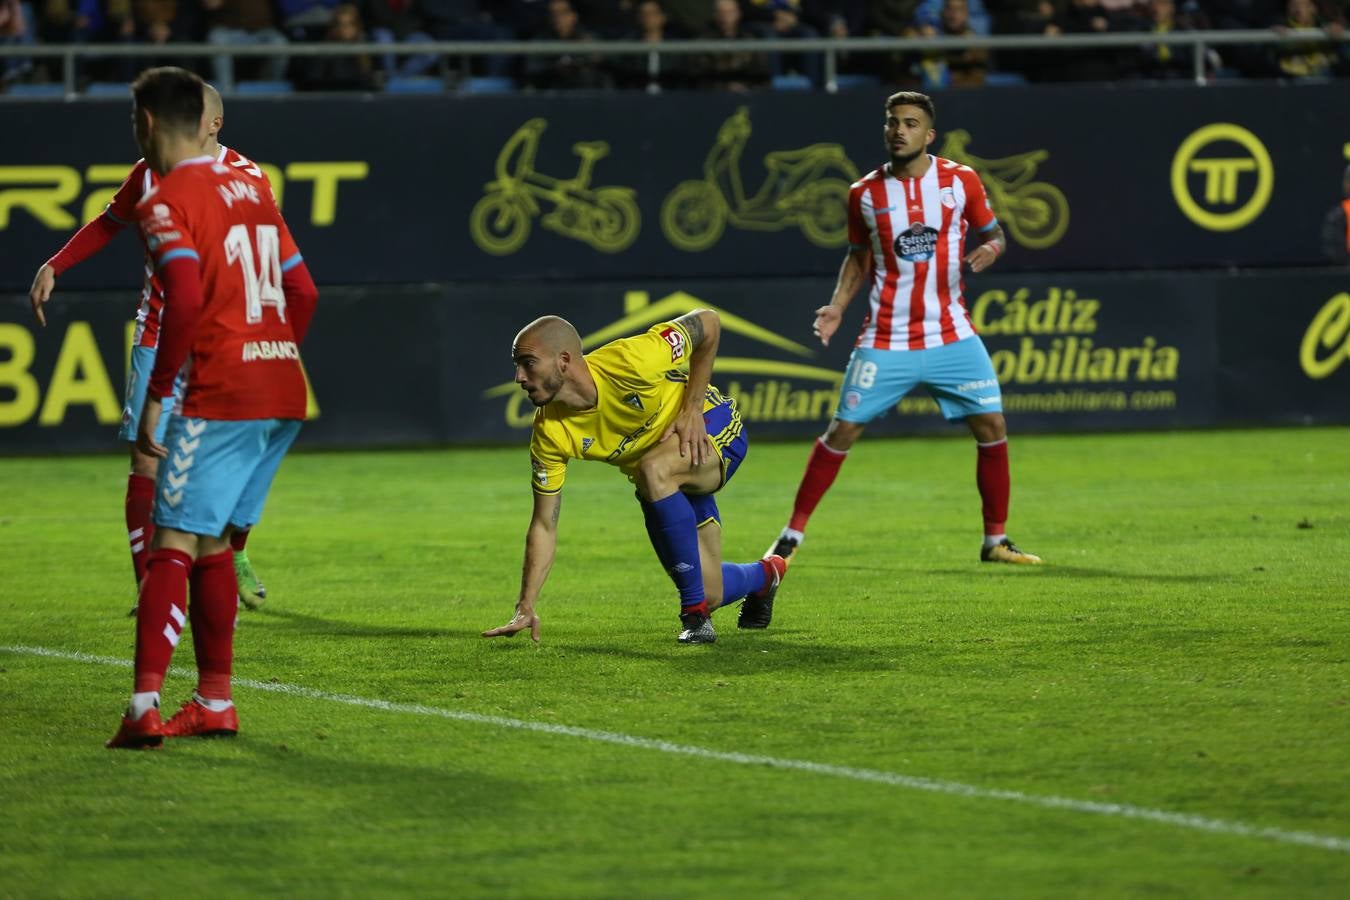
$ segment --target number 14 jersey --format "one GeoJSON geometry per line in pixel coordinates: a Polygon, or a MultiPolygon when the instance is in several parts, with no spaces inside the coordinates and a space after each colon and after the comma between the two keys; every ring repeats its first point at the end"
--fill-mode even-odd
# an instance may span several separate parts
{"type": "MultiPolygon", "coordinates": [[[[281,275],[301,262],[301,257],[282,220],[265,180],[205,156],[181,162],[141,199],[135,210],[144,242],[156,270],[176,259],[196,260],[205,302],[190,344],[182,414],[189,417],[234,420],[278,418],[304,419],[306,392],[294,333],[288,320],[281,275]]],[[[174,297],[165,297],[166,307],[172,307],[174,297]]]]}

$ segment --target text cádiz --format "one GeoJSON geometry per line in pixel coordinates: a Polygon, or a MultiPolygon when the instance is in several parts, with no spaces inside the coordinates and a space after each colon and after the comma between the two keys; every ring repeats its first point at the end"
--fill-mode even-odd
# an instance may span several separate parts
{"type": "Polygon", "coordinates": [[[987,336],[1022,336],[1016,349],[991,349],[991,357],[999,382],[1023,384],[1069,382],[1177,381],[1181,353],[1176,346],[1161,345],[1154,336],[1143,336],[1135,346],[1100,346],[1085,335],[1097,335],[1102,301],[1078,296],[1074,290],[1051,287],[1043,299],[1027,302],[1031,292],[1023,288],[1010,295],[998,289],[981,294],[972,308],[972,321],[979,332],[987,336]],[[1043,336],[1056,335],[1042,347],[1030,335],[1043,336]]]}

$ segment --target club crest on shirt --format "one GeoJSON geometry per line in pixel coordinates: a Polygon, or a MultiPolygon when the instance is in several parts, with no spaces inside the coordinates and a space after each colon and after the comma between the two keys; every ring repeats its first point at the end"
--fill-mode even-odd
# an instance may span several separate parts
{"type": "MultiPolygon", "coordinates": [[[[661,337],[671,346],[671,362],[677,362],[685,356],[686,346],[686,341],[684,335],[679,329],[672,327],[667,327],[661,331],[661,337]]],[[[637,408],[641,408],[640,404],[637,408]]]]}
{"type": "Polygon", "coordinates": [[[595,439],[591,437],[584,437],[581,442],[581,451],[584,455],[594,443],[595,439]]]}
{"type": "Polygon", "coordinates": [[[954,189],[950,187],[945,187],[940,190],[939,196],[941,205],[948,209],[954,209],[956,205],[956,201],[954,189]]]}
{"type": "Polygon", "coordinates": [[[622,402],[638,410],[645,410],[639,396],[636,392],[633,392],[624,397],[622,402]]]}
{"type": "Polygon", "coordinates": [[[917,262],[931,260],[935,254],[938,236],[938,231],[922,222],[915,222],[906,230],[897,235],[894,242],[894,251],[898,257],[908,262],[917,262]]]}

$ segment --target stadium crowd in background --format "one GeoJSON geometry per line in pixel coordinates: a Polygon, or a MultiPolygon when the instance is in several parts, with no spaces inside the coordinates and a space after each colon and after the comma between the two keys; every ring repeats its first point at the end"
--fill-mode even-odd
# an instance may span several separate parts
{"type": "MultiPolygon", "coordinates": [[[[232,47],[320,42],[377,42],[548,40],[576,41],[626,39],[657,43],[692,38],[727,39],[900,36],[1045,35],[1109,33],[1161,34],[1215,28],[1325,28],[1337,35],[1350,15],[1350,0],[356,0],[0,0],[0,44],[87,44],[148,43],[163,46],[163,54],[148,58],[83,56],[77,79],[122,82],[147,65],[171,63],[193,68],[228,90],[237,79],[287,81],[304,90],[376,90],[392,78],[442,74],[494,76],[522,89],[750,89],[784,75],[819,86],[823,75],[822,54],[747,53],[663,56],[656,72],[644,57],[604,57],[588,53],[513,58],[508,55],[477,57],[465,72],[463,59],[421,55],[298,57],[174,57],[173,44],[200,42],[232,47]]],[[[990,75],[1035,82],[1190,78],[1193,72],[1192,49],[1144,42],[1138,48],[989,53],[983,50],[847,53],[839,59],[841,73],[898,87],[930,88],[982,86],[990,75]]],[[[1212,75],[1301,78],[1350,75],[1350,44],[1312,40],[1294,45],[1225,47],[1206,53],[1205,68],[1212,75]]],[[[60,61],[15,56],[0,64],[0,82],[61,81],[60,61]]]]}

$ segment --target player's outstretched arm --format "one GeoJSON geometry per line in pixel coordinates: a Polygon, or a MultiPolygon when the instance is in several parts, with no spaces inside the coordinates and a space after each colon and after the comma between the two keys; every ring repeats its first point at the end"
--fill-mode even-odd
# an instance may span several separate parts
{"type": "Polygon", "coordinates": [[[34,315],[40,325],[46,327],[45,305],[49,300],[54,289],[56,277],[101,250],[125,225],[105,212],[82,226],[60,250],[37,270],[29,295],[34,315]]]}
{"type": "Polygon", "coordinates": [[[44,263],[37,271],[30,289],[29,298],[33,313],[36,319],[41,326],[45,327],[46,323],[44,306],[48,302],[55,285],[55,271],[49,263],[44,263]]]}
{"type": "Polygon", "coordinates": [[[675,320],[688,333],[692,347],[689,359],[689,375],[680,412],[662,435],[662,442],[675,433],[679,441],[680,457],[689,458],[693,466],[698,466],[713,458],[714,451],[707,436],[703,415],[704,398],[710,382],[720,340],[720,318],[713,309],[697,309],[675,320]]]}
{"type": "Polygon", "coordinates": [[[532,518],[527,533],[520,591],[513,618],[505,625],[482,632],[483,637],[512,636],[528,628],[533,641],[540,641],[540,619],[535,610],[535,603],[552,566],[556,550],[557,530],[561,506],[561,493],[543,494],[535,492],[532,518]]]}
{"type": "Polygon", "coordinates": [[[871,265],[871,253],[866,247],[851,249],[841,266],[834,291],[830,303],[817,309],[813,326],[813,332],[821,341],[822,345],[828,346],[830,340],[841,324],[844,312],[869,274],[871,265]]]}

